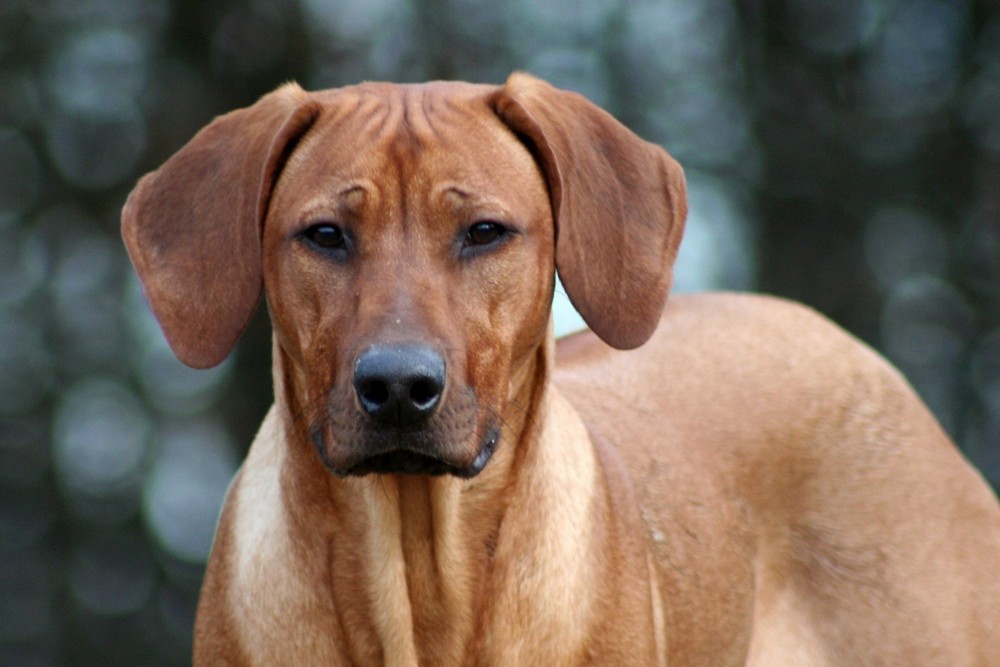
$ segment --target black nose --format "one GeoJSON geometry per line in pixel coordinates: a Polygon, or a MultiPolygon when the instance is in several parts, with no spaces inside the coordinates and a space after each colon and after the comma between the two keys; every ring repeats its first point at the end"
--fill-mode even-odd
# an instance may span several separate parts
{"type": "Polygon", "coordinates": [[[355,362],[354,385],[361,406],[372,419],[384,424],[401,427],[414,427],[426,420],[433,412],[440,400],[445,384],[445,365],[443,357],[430,347],[422,345],[375,345],[362,352],[355,362]]]}

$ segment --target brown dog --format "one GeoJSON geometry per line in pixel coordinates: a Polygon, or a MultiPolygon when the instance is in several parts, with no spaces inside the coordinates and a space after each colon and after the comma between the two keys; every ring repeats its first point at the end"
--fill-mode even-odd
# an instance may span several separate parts
{"type": "Polygon", "coordinates": [[[990,490],[959,454],[903,379],[873,352],[803,307],[764,297],[710,295],[675,299],[663,310],[686,212],[683,172],[662,149],[642,141],[585,99],[516,74],[504,86],[368,84],[313,94],[290,85],[212,123],[133,191],[123,213],[124,236],[151,305],[178,357],[196,367],[212,366],[226,357],[265,290],[273,324],[275,403],[226,499],[203,589],[195,635],[195,662],[201,665],[937,665],[996,665],[1000,659],[1000,509],[990,490]],[[548,321],[556,265],[571,299],[594,331],[553,343],[548,321]]]}

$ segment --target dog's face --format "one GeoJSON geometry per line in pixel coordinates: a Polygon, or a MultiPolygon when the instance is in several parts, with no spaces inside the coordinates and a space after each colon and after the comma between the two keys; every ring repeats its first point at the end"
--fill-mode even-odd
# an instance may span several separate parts
{"type": "Polygon", "coordinates": [[[460,104],[434,87],[359,88],[341,92],[328,103],[335,109],[359,109],[358,113],[321,114],[291,155],[274,189],[263,231],[264,286],[279,345],[289,364],[291,390],[308,422],[309,433],[325,464],[338,474],[389,472],[476,474],[485,466],[498,440],[514,373],[529,360],[545,335],[554,273],[554,237],[548,193],[542,175],[528,150],[485,104],[460,104]]]}
{"type": "Polygon", "coordinates": [[[587,100],[520,73],[501,86],[443,83],[415,85],[369,84],[313,94],[290,83],[250,106],[215,119],[159,169],[140,180],[122,212],[123,235],[148,300],[176,354],[193,367],[215,366],[229,353],[266,289],[280,359],[279,400],[291,434],[312,441],[326,465],[338,474],[395,473],[475,475],[486,465],[511,414],[528,410],[512,397],[532,390],[532,363],[545,336],[555,265],[570,298],[594,332],[615,348],[636,347],[652,334],[666,298],[686,212],[683,173],[661,148],[643,141],[587,100]]]}

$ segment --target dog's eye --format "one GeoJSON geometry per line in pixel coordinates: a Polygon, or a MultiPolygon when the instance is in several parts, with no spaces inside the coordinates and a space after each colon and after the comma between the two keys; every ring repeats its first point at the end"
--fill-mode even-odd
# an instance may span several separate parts
{"type": "Polygon", "coordinates": [[[502,237],[507,231],[505,227],[499,223],[492,221],[484,221],[477,223],[470,227],[466,235],[464,244],[466,247],[479,246],[486,246],[494,243],[502,237]]]}
{"type": "Polygon", "coordinates": [[[321,223],[310,226],[303,234],[304,238],[316,247],[327,250],[345,249],[346,241],[343,230],[337,225],[329,223],[321,223]]]}

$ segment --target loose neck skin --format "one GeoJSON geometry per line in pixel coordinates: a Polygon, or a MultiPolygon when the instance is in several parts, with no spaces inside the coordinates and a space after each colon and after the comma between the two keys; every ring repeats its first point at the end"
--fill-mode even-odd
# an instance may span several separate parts
{"type": "Polygon", "coordinates": [[[566,659],[566,647],[553,644],[552,637],[566,637],[568,646],[584,631],[589,601],[574,594],[574,590],[585,589],[591,566],[588,530],[595,477],[594,452],[578,443],[586,438],[582,425],[547,380],[554,351],[552,336],[512,379],[500,447],[484,471],[472,479],[395,475],[338,478],[323,468],[306,434],[293,415],[299,412],[292,387],[302,387],[276,344],[276,392],[290,441],[282,475],[284,503],[289,516],[304,511],[301,529],[323,534],[334,611],[342,645],[348,648],[352,662],[393,665],[494,663],[525,664],[526,657],[538,658],[538,643],[555,659],[566,659]],[[542,415],[557,416],[556,424],[540,420],[542,415]],[[503,522],[511,510],[518,520],[503,522]],[[577,442],[571,453],[562,447],[577,442]]]}

